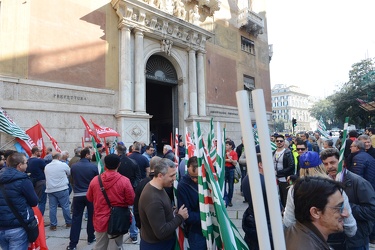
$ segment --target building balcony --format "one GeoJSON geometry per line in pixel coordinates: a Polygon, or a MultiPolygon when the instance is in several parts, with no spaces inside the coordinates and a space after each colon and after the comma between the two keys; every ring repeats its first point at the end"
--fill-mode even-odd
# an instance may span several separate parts
{"type": "Polygon", "coordinates": [[[238,27],[239,29],[244,28],[248,33],[253,35],[256,36],[260,34],[263,34],[264,30],[264,22],[263,18],[256,13],[247,8],[245,8],[239,12],[238,19],[238,27]]]}

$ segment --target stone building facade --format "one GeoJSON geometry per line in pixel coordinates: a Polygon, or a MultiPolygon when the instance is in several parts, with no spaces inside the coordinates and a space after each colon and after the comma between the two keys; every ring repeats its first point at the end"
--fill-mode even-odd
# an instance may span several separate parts
{"type": "Polygon", "coordinates": [[[288,86],[281,84],[276,84],[272,89],[272,102],[273,118],[275,122],[280,122],[284,123],[285,131],[276,131],[279,132],[292,132],[292,119],[295,118],[297,122],[297,126],[295,128],[295,132],[304,131],[311,131],[316,125],[316,120],[310,116],[309,110],[316,101],[315,98],[305,93],[300,89],[296,86],[288,86]]]}
{"type": "MultiPolygon", "coordinates": [[[[270,58],[268,48],[265,1],[205,0],[59,0],[41,1],[1,0],[0,34],[0,106],[24,129],[30,128],[38,120],[59,143],[61,148],[71,150],[80,143],[86,132],[79,115],[100,125],[112,127],[122,135],[120,139],[128,146],[134,141],[150,142],[151,135],[154,135],[159,145],[169,142],[170,133],[177,127],[182,135],[187,127],[191,132],[193,120],[201,121],[205,132],[212,117],[226,127],[228,136],[239,142],[241,134],[235,94],[237,90],[264,89],[268,119],[272,122],[269,66],[270,58]]],[[[13,139],[1,132],[0,144],[6,144],[13,139]]]]}

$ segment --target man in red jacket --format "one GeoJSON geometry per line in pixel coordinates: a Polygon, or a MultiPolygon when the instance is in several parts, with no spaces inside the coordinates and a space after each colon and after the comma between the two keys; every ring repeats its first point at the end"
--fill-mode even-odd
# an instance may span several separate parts
{"type": "MultiPolygon", "coordinates": [[[[123,239],[123,235],[110,240],[107,234],[108,223],[110,216],[110,209],[100,188],[100,187],[97,175],[91,182],[86,196],[89,201],[94,203],[94,213],[93,220],[97,243],[93,249],[122,249],[123,239]]],[[[135,195],[130,180],[126,177],[118,173],[117,170],[120,164],[120,157],[114,154],[110,154],[104,158],[105,168],[105,172],[101,176],[102,182],[112,206],[127,207],[133,205],[135,195]]]]}

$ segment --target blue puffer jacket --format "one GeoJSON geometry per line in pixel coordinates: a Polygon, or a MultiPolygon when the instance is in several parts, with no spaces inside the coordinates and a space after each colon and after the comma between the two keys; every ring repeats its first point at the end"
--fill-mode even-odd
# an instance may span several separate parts
{"type": "MultiPolygon", "coordinates": [[[[26,223],[29,223],[34,217],[34,213],[31,207],[36,206],[38,202],[38,198],[34,190],[32,183],[26,174],[17,170],[17,169],[10,167],[6,167],[0,170],[0,184],[3,184],[7,195],[10,200],[14,206],[26,223]]],[[[2,230],[14,228],[21,227],[20,223],[9,207],[2,192],[0,190],[0,230],[2,230]]]]}
{"type": "Polygon", "coordinates": [[[360,152],[352,153],[352,158],[350,167],[348,169],[354,173],[362,177],[368,181],[370,182],[374,189],[375,189],[375,160],[372,156],[367,153],[363,151],[358,151],[360,152]]]}

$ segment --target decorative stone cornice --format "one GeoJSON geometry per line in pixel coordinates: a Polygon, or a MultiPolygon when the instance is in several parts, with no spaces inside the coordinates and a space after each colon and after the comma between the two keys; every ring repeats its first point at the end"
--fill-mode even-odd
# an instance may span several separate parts
{"type": "MultiPolygon", "coordinates": [[[[174,43],[172,45],[185,48],[193,48],[196,50],[204,50],[205,46],[206,40],[213,36],[212,33],[194,24],[184,21],[173,15],[169,14],[154,6],[145,2],[136,0],[112,0],[111,3],[116,12],[119,17],[119,29],[125,26],[131,29],[136,28],[143,31],[144,35],[161,40],[166,39],[174,43]]],[[[151,2],[155,3],[156,1],[151,2]]]]}
{"type": "Polygon", "coordinates": [[[245,8],[239,12],[238,19],[238,28],[245,28],[248,33],[253,35],[256,36],[260,34],[263,34],[264,30],[264,22],[263,18],[256,13],[247,8],[245,8]]]}

